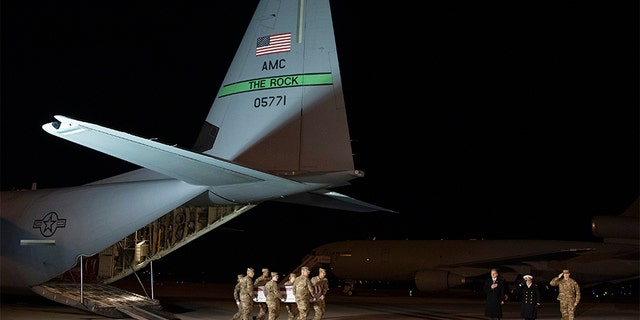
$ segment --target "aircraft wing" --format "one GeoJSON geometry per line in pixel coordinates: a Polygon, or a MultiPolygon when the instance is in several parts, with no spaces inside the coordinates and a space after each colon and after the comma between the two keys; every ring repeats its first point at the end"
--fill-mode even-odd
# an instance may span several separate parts
{"type": "Polygon", "coordinates": [[[59,121],[44,124],[42,127],[45,131],[53,135],[90,148],[194,185],[211,186],[210,191],[219,197],[232,202],[243,202],[248,203],[276,198],[317,189],[324,186],[316,184],[301,183],[255,170],[218,158],[186,150],[97,125],[58,115],[54,117],[59,121]]]}

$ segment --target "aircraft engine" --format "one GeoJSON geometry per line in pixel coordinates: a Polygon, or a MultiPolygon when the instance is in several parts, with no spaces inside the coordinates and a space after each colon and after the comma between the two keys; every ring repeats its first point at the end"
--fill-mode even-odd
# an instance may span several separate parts
{"type": "Polygon", "coordinates": [[[415,280],[416,288],[421,291],[426,292],[435,292],[442,291],[465,284],[465,278],[464,276],[446,271],[438,270],[423,270],[416,273],[415,280]]]}

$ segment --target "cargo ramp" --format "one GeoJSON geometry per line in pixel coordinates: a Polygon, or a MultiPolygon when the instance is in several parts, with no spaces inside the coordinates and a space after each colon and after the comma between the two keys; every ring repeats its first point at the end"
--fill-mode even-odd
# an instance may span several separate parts
{"type": "Polygon", "coordinates": [[[32,291],[48,299],[83,310],[112,318],[159,319],[178,319],[163,310],[159,300],[154,299],[152,279],[150,293],[140,283],[146,295],[141,295],[109,285],[132,274],[137,276],[136,272],[212,230],[220,226],[254,207],[254,205],[236,206],[186,206],[177,208],[95,255],[88,257],[80,257],[76,266],[57,278],[43,284],[32,287],[32,291]]]}

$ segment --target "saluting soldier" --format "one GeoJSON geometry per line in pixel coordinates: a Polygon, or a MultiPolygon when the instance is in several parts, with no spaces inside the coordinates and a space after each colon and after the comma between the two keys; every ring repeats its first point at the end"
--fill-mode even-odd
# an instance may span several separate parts
{"type": "Polygon", "coordinates": [[[560,301],[560,311],[562,316],[562,320],[573,320],[575,309],[579,302],[581,297],[580,288],[578,284],[574,279],[570,278],[570,269],[564,269],[562,273],[560,273],[558,277],[554,278],[550,281],[550,286],[559,286],[559,291],[557,299],[560,301]]]}
{"type": "Polygon", "coordinates": [[[317,276],[316,276],[311,279],[311,284],[316,287],[320,289],[319,295],[315,302],[313,303],[314,315],[313,320],[318,320],[322,319],[322,318],[325,313],[326,305],[325,301],[326,294],[329,288],[328,283],[328,279],[326,279],[326,270],[322,268],[319,268],[319,272],[317,276]]]}

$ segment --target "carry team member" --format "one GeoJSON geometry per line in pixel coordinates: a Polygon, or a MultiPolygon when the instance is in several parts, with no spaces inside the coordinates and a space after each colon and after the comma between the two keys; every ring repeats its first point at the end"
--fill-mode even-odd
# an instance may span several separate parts
{"type": "Polygon", "coordinates": [[[295,297],[298,310],[299,311],[298,320],[307,320],[307,316],[310,311],[310,306],[311,302],[315,300],[314,296],[315,294],[315,290],[308,277],[310,273],[310,271],[308,267],[305,266],[301,268],[301,274],[295,280],[293,286],[293,293],[295,297]]]}
{"type": "Polygon", "coordinates": [[[266,300],[266,304],[268,309],[268,320],[276,320],[280,315],[280,304],[281,300],[284,300],[283,296],[280,290],[278,285],[278,281],[279,275],[275,272],[271,272],[271,280],[267,282],[264,288],[264,292],[266,300]]]}
{"type": "MultiPolygon", "coordinates": [[[[254,283],[255,291],[260,286],[265,286],[267,282],[271,279],[270,273],[268,268],[262,268],[262,275],[257,278],[256,279],[254,283]]],[[[255,319],[258,320],[265,320],[267,315],[268,309],[266,302],[259,302],[258,305],[259,310],[258,314],[255,319]]]]}
{"type": "Polygon", "coordinates": [[[314,315],[313,320],[321,320],[324,314],[325,314],[326,304],[325,302],[326,294],[329,288],[328,283],[328,279],[326,279],[326,270],[322,268],[319,268],[319,272],[317,276],[314,277],[310,280],[312,285],[320,288],[319,298],[313,303],[314,315]]]}
{"type": "Polygon", "coordinates": [[[231,320],[240,320],[242,317],[242,310],[240,300],[240,291],[242,278],[244,277],[243,274],[238,274],[237,277],[237,282],[234,288],[233,296],[238,308],[238,310],[234,315],[231,320]]]}
{"type": "Polygon", "coordinates": [[[253,310],[254,298],[256,298],[256,294],[254,290],[253,281],[253,277],[255,273],[253,268],[248,268],[246,276],[242,278],[240,286],[240,304],[242,311],[242,320],[252,320],[251,315],[253,310]]]}
{"type": "MultiPolygon", "coordinates": [[[[299,314],[299,311],[296,303],[286,303],[285,305],[287,310],[288,316],[287,320],[296,320],[299,314]]],[[[295,273],[290,273],[289,275],[289,279],[286,283],[285,281],[285,286],[292,286],[295,281],[296,277],[297,277],[295,273]]]]}

